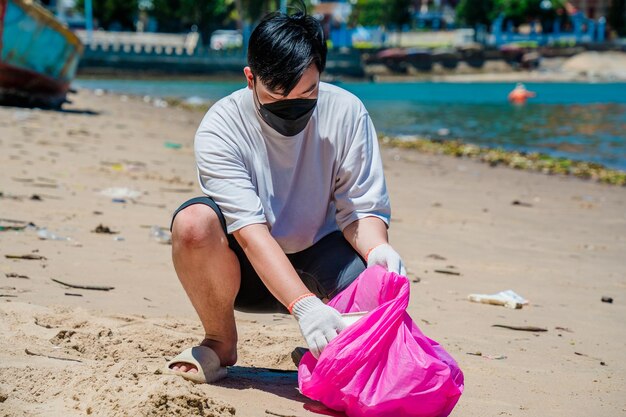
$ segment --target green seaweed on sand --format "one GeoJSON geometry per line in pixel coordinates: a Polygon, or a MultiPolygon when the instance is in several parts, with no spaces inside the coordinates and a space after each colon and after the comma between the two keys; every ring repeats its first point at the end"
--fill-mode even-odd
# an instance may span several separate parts
{"type": "Polygon", "coordinates": [[[547,174],[571,175],[583,179],[588,179],[608,184],[622,186],[626,186],[626,172],[619,170],[608,168],[601,164],[556,157],[541,153],[531,152],[507,151],[503,149],[483,147],[457,140],[433,140],[422,138],[414,138],[408,139],[385,136],[381,136],[380,139],[383,145],[406,149],[414,149],[420,152],[432,154],[439,154],[470,158],[487,163],[491,166],[496,166],[500,165],[522,170],[537,171],[547,174]]]}
{"type": "Polygon", "coordinates": [[[163,100],[165,100],[169,107],[179,108],[190,111],[195,112],[205,112],[212,106],[213,102],[198,102],[198,103],[186,101],[180,98],[174,97],[167,97],[163,100]]]}

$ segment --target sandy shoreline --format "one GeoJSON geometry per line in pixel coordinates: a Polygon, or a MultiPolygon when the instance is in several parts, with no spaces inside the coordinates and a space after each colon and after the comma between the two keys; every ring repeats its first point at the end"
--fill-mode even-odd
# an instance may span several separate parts
{"type": "MultiPolygon", "coordinates": [[[[34,230],[0,231],[0,415],[166,415],[269,416],[265,411],[291,416],[317,415],[304,408],[316,406],[297,392],[295,370],[288,356],[294,346],[303,345],[295,322],[289,316],[238,314],[240,361],[230,372],[231,377],[215,386],[197,385],[159,372],[166,360],[201,339],[201,326],[173,271],[169,248],[150,237],[150,225],[168,226],[171,211],[185,199],[198,194],[192,153],[193,135],[203,113],[174,108],[159,108],[138,99],[81,91],[64,113],[0,107],[0,218],[31,222],[72,240],[40,240],[34,230]],[[123,187],[140,192],[137,197],[118,204],[100,193],[112,187],[123,187]],[[113,286],[113,291],[68,290],[50,278],[76,284],[113,286]],[[6,259],[5,255],[41,254],[46,260],[6,259]],[[119,233],[114,235],[91,233],[100,223],[119,233]]],[[[626,189],[582,180],[495,168],[469,160],[384,148],[384,163],[393,206],[392,241],[404,258],[413,280],[410,314],[427,335],[439,341],[457,359],[466,376],[466,390],[452,416],[616,416],[626,412],[622,391],[626,380],[623,352],[626,348],[626,268],[623,258],[626,246],[626,189]],[[531,305],[520,310],[470,303],[465,299],[469,293],[492,293],[511,288],[531,301],[531,305]],[[490,327],[494,324],[538,326],[549,330],[541,334],[490,327]],[[436,268],[457,271],[459,276],[435,273],[436,268]],[[603,295],[613,297],[613,304],[600,302],[603,295]]]]}

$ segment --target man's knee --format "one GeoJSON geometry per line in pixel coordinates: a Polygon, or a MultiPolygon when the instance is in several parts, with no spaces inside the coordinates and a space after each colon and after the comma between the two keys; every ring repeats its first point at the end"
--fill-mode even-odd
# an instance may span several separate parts
{"type": "Polygon", "coordinates": [[[175,217],[172,228],[172,241],[173,245],[181,246],[187,248],[201,248],[214,245],[227,244],[227,240],[220,221],[217,215],[213,209],[203,204],[195,204],[182,209],[175,217]]]}

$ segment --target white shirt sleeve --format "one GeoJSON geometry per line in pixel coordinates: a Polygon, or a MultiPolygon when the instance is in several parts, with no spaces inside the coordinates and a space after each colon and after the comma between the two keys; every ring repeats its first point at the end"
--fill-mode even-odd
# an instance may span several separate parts
{"type": "Polygon", "coordinates": [[[358,120],[353,136],[346,141],[346,147],[337,172],[334,194],[336,209],[336,219],[338,226],[342,230],[356,220],[371,216],[381,218],[388,226],[390,217],[390,206],[375,129],[369,116],[366,112],[358,120]]]}
{"type": "Polygon", "coordinates": [[[220,126],[211,122],[214,115],[208,114],[200,125],[195,138],[195,153],[200,185],[203,192],[214,200],[221,210],[224,216],[229,234],[247,225],[257,223],[265,223],[266,219],[262,205],[248,170],[240,153],[234,145],[234,140],[228,136],[226,129],[219,129],[212,126],[220,126]]]}

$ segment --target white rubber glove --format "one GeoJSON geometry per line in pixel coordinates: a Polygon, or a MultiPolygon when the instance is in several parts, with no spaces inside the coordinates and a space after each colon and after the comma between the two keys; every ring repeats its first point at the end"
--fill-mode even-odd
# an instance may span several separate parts
{"type": "Polygon", "coordinates": [[[394,272],[401,275],[406,276],[406,270],[400,255],[388,244],[382,244],[377,246],[370,251],[367,257],[367,266],[380,265],[390,272],[394,272]]]}
{"type": "Polygon", "coordinates": [[[339,312],[333,308],[324,304],[324,303],[314,295],[303,298],[295,303],[292,310],[294,316],[298,322],[302,334],[313,356],[317,359],[323,350],[332,339],[346,326],[339,312]]]}

